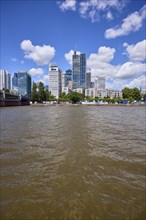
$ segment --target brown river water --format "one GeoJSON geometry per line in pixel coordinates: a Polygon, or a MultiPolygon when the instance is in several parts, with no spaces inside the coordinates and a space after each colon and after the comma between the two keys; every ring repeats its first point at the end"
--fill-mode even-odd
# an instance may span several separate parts
{"type": "Polygon", "coordinates": [[[0,184],[0,205],[1,209],[0,220],[46,220],[135,220],[144,220],[146,216],[146,145],[145,133],[146,129],[145,118],[145,107],[111,106],[54,106],[36,107],[27,106],[23,107],[5,107],[0,109],[0,160],[1,158],[0,175],[1,179],[0,184]]]}

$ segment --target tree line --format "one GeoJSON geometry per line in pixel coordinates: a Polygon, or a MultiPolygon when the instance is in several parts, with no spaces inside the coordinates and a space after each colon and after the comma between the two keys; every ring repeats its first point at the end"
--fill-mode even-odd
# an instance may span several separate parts
{"type": "MultiPolygon", "coordinates": [[[[42,103],[44,101],[52,101],[69,102],[76,103],[82,101],[86,99],[86,100],[90,102],[95,101],[102,101],[110,103],[114,103],[116,102],[120,103],[123,99],[129,101],[129,102],[133,102],[134,100],[138,101],[142,99],[142,96],[139,89],[137,88],[135,88],[131,89],[126,87],[122,90],[123,96],[123,98],[118,97],[114,97],[112,100],[110,97],[106,97],[102,98],[98,97],[93,98],[91,97],[86,97],[84,96],[86,95],[71,91],[68,95],[64,92],[60,95],[59,99],[56,99],[51,93],[48,89],[45,89],[44,84],[41,82],[40,81],[38,85],[34,82],[33,81],[32,90],[31,100],[34,104],[34,102],[42,103]]],[[[144,96],[146,96],[145,94],[144,96]]]]}

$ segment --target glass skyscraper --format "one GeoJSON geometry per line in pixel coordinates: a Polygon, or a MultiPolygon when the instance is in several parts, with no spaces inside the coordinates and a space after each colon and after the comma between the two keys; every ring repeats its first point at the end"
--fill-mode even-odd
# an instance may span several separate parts
{"type": "Polygon", "coordinates": [[[70,69],[66,70],[66,75],[65,73],[66,77],[66,86],[68,86],[68,84],[71,80],[72,82],[72,71],[73,70],[70,69]]]}
{"type": "Polygon", "coordinates": [[[14,90],[17,90],[19,95],[29,97],[30,99],[31,95],[31,76],[26,72],[16,72],[18,73],[14,73],[14,75],[12,79],[12,86],[14,90]]]}
{"type": "Polygon", "coordinates": [[[73,83],[72,85],[72,89],[81,88],[85,88],[86,86],[86,55],[85,53],[78,55],[77,55],[76,51],[75,51],[72,58],[72,79],[73,83]]]}

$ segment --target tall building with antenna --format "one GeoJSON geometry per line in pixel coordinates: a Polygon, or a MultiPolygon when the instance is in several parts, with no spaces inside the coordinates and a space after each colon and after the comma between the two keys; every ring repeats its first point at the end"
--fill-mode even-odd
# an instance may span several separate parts
{"type": "Polygon", "coordinates": [[[72,89],[81,88],[85,88],[86,86],[86,55],[87,54],[83,53],[79,55],[78,55],[76,51],[74,51],[74,53],[72,57],[72,89]]]}

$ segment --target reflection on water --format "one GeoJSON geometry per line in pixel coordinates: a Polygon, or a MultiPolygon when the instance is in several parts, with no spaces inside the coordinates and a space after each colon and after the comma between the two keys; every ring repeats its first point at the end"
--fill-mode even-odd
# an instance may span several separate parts
{"type": "Polygon", "coordinates": [[[23,107],[1,108],[1,149],[0,153],[1,163],[1,220],[17,219],[21,220],[25,219],[74,220],[88,220],[92,219],[107,220],[140,220],[145,219],[146,211],[146,160],[145,137],[145,111],[144,107],[106,107],[102,106],[78,107],[28,107],[23,107]]]}

